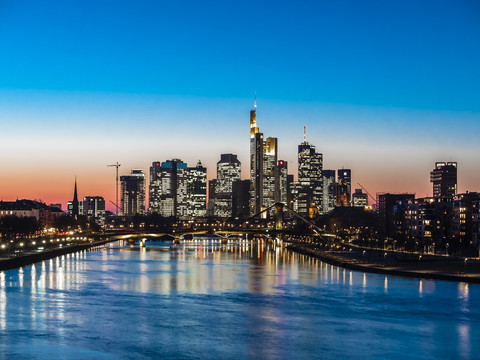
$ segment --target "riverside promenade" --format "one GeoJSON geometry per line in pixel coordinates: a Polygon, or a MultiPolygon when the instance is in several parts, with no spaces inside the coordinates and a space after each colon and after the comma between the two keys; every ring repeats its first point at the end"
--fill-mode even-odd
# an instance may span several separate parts
{"type": "Polygon", "coordinates": [[[326,249],[319,249],[309,244],[292,244],[287,246],[287,249],[306,255],[312,256],[332,265],[343,267],[351,270],[374,273],[423,278],[444,280],[461,282],[480,283],[480,262],[478,258],[457,258],[442,256],[412,254],[408,257],[398,258],[392,252],[372,251],[333,251],[326,249]]]}
{"type": "Polygon", "coordinates": [[[0,258],[0,271],[2,271],[17,268],[38,262],[51,259],[59,256],[91,249],[113,241],[117,241],[117,238],[106,238],[88,242],[50,249],[39,252],[27,252],[20,255],[0,258]]]}

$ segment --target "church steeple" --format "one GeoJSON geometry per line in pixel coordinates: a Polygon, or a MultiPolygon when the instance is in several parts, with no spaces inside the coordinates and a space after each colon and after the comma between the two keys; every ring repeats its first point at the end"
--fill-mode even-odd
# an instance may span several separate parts
{"type": "Polygon", "coordinates": [[[79,205],[77,191],[77,179],[75,176],[75,178],[74,197],[72,203],[72,215],[76,218],[78,218],[79,212],[79,205]]]}

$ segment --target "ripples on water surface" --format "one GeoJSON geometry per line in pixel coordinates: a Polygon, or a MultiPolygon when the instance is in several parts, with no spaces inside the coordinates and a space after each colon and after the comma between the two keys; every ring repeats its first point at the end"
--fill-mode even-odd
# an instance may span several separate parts
{"type": "Polygon", "coordinates": [[[39,358],[47,359],[190,358],[238,358],[407,359],[480,359],[480,286],[461,283],[413,279],[355,272],[332,266],[305,256],[248,242],[239,242],[224,246],[211,242],[190,241],[175,247],[168,243],[147,243],[147,250],[115,244],[98,251],[76,253],[23,268],[0,273],[0,358],[24,359],[39,358]]]}

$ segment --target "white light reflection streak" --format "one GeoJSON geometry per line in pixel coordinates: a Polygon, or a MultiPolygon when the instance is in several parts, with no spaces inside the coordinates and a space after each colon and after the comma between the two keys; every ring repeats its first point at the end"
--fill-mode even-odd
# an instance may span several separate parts
{"type": "Polygon", "coordinates": [[[32,264],[31,267],[31,292],[32,296],[31,313],[32,321],[34,324],[37,316],[36,311],[36,269],[34,264],[32,264]]]}
{"type": "Polygon", "coordinates": [[[19,270],[19,284],[20,288],[23,288],[24,282],[24,271],[23,267],[20,267],[19,270]]]}
{"type": "Polygon", "coordinates": [[[5,277],[5,273],[2,271],[0,274],[0,326],[1,330],[5,330],[6,328],[6,309],[7,301],[6,292],[5,277]]]}
{"type": "Polygon", "coordinates": [[[461,308],[462,312],[468,312],[469,310],[468,306],[469,298],[469,284],[464,282],[460,282],[458,285],[458,297],[461,303],[461,308]]]}
{"type": "Polygon", "coordinates": [[[32,297],[35,298],[36,296],[36,269],[35,264],[32,264],[31,267],[31,289],[32,297]]]}
{"type": "Polygon", "coordinates": [[[461,359],[470,359],[471,357],[471,345],[470,330],[470,326],[467,324],[462,324],[457,326],[458,342],[458,351],[461,359]]]}

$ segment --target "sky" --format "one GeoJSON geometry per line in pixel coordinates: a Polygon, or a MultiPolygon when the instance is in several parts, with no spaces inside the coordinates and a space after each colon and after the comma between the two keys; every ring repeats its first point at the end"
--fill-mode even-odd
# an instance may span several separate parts
{"type": "Polygon", "coordinates": [[[243,178],[248,178],[249,134],[249,113],[257,92],[257,120],[261,133],[278,138],[279,157],[289,162],[289,173],[297,175],[297,145],[303,141],[303,126],[307,125],[307,139],[324,156],[324,169],[352,168],[353,188],[360,182],[374,197],[377,192],[412,192],[420,196],[433,195],[429,175],[436,161],[458,161],[458,191],[480,191],[480,45],[480,1],[345,1],[174,1],[0,0],[0,200],[28,198],[64,204],[73,197],[74,178],[78,178],[79,197],[101,195],[108,201],[115,199],[115,169],[105,165],[121,162],[120,175],[128,174],[133,167],[148,171],[150,163],[178,157],[192,166],[200,159],[208,169],[208,179],[216,177],[216,165],[221,153],[236,153],[242,163],[243,178]]]}

